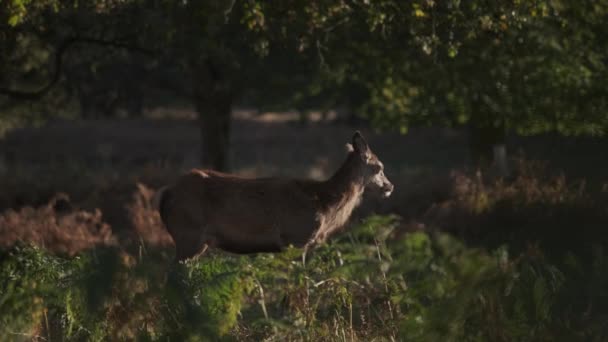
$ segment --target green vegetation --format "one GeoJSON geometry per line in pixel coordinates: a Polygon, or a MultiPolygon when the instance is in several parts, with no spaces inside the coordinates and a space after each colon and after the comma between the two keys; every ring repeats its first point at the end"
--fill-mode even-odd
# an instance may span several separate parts
{"type": "MultiPolygon", "coordinates": [[[[108,138],[94,140],[84,132],[75,142],[60,142],[53,146],[82,145],[93,165],[81,166],[75,156],[57,153],[26,161],[18,142],[0,156],[0,340],[100,341],[286,340],[525,341],[608,341],[608,248],[606,228],[608,200],[602,165],[579,167],[577,156],[564,156],[586,180],[575,183],[517,166],[514,172],[497,172],[507,179],[489,181],[485,168],[474,175],[458,170],[446,190],[425,173],[417,194],[406,193],[386,206],[403,216],[372,216],[302,258],[301,250],[292,249],[279,254],[236,256],[217,252],[184,264],[172,264],[172,242],[149,203],[154,191],[138,183],[145,179],[156,186],[169,182],[179,168],[191,165],[183,149],[191,144],[177,129],[172,138],[157,139],[175,159],[166,163],[152,144],[134,146],[159,158],[151,161],[132,153],[132,164],[113,164],[114,155],[130,147],[108,138]]],[[[467,128],[475,162],[491,157],[492,146],[504,144],[509,134],[587,135],[606,139],[608,103],[608,0],[464,1],[404,0],[211,0],[200,1],[146,0],[0,0],[0,136],[16,126],[40,123],[52,118],[140,118],[147,109],[170,108],[190,104],[200,121],[202,164],[219,170],[228,169],[233,107],[242,106],[255,110],[342,111],[367,119],[369,127],[406,133],[415,125],[467,128]]],[[[278,122],[242,125],[241,144],[251,144],[263,131],[280,131],[297,144],[301,132],[278,122]]],[[[414,144],[425,160],[449,157],[432,153],[459,139],[437,139],[429,133],[414,144]]],[[[298,162],[305,146],[285,145],[289,152],[288,166],[308,175],[298,162]]],[[[266,163],[267,153],[240,155],[242,167],[266,163]]],[[[321,174],[333,157],[325,154],[316,158],[310,174],[321,174]]],[[[329,150],[320,141],[334,132],[318,130],[319,151],[329,150]]],[[[268,154],[287,140],[267,139],[268,154]]],[[[598,142],[580,155],[606,151],[598,142]]],[[[28,144],[38,144],[39,134],[24,135],[28,144]]],[[[399,154],[392,162],[402,164],[410,162],[399,154]]],[[[139,138],[137,129],[129,126],[127,134],[139,138]]],[[[116,131],[118,127],[98,125],[99,130],[116,131]]],[[[383,149],[400,150],[385,141],[383,149]]]]}
{"type": "Polygon", "coordinates": [[[509,341],[603,341],[608,333],[604,324],[607,307],[608,258],[603,243],[593,243],[593,260],[586,260],[566,251],[561,259],[546,259],[538,248],[531,247],[522,251],[510,251],[506,246],[487,252],[478,248],[469,248],[461,241],[443,233],[429,234],[420,232],[396,235],[397,218],[373,216],[330,244],[317,249],[302,264],[301,251],[294,249],[282,253],[243,257],[214,254],[195,261],[169,266],[168,258],[162,251],[148,250],[134,258],[111,249],[96,249],[71,259],[56,257],[34,247],[14,247],[2,255],[0,318],[3,341],[38,335],[58,340],[217,340],[370,340],[382,338],[417,341],[509,341]]]}

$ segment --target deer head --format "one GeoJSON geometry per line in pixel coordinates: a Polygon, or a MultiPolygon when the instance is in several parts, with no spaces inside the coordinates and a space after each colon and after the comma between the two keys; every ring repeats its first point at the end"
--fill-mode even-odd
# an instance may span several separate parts
{"type": "Polygon", "coordinates": [[[369,146],[359,131],[356,131],[353,136],[351,144],[347,144],[347,148],[358,158],[362,167],[360,168],[361,176],[363,179],[364,186],[375,192],[380,192],[383,197],[389,197],[392,193],[394,189],[394,185],[389,180],[384,173],[384,165],[379,159],[371,150],[369,146]]]}

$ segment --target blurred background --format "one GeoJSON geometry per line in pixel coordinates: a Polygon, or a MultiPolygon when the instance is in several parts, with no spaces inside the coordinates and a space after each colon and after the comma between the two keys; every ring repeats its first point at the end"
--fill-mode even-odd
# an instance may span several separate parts
{"type": "MultiPolygon", "coordinates": [[[[193,167],[210,168],[252,177],[273,176],[324,179],[339,167],[346,155],[345,146],[355,130],[361,130],[397,188],[388,201],[368,195],[352,221],[354,227],[373,214],[397,218],[390,240],[417,233],[432,237],[444,233],[485,254],[506,245],[512,255],[546,255],[552,264],[560,265],[569,254],[594,271],[577,273],[577,281],[593,283],[576,303],[568,296],[569,312],[585,314],[572,338],[608,337],[599,323],[607,317],[606,277],[595,278],[608,263],[604,253],[608,212],[608,141],[605,137],[608,127],[608,25],[608,1],[541,0],[537,1],[406,1],[391,0],[291,1],[49,0],[9,0],[0,2],[0,244],[5,251],[32,244],[63,257],[108,247],[132,256],[154,249],[169,261],[173,246],[150,202],[154,191],[193,167]]],[[[27,336],[71,336],[55,331],[37,323],[27,336]]],[[[353,329],[351,310],[350,340],[370,338],[363,325],[353,329]]],[[[241,327],[230,333],[238,338],[259,336],[244,328],[248,319],[241,317],[241,327]]],[[[556,316],[542,327],[565,327],[569,317],[556,316]]],[[[402,337],[400,328],[377,330],[380,336],[402,337]]],[[[483,335],[490,340],[511,340],[517,336],[505,331],[503,335],[483,335]]],[[[133,338],[142,332],[134,328],[134,335],[114,335],[110,338],[133,338]]],[[[538,330],[534,338],[551,338],[538,330]]]]}

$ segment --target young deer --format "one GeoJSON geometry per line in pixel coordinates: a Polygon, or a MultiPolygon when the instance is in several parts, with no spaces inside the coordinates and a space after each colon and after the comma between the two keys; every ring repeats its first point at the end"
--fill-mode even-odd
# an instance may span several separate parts
{"type": "Polygon", "coordinates": [[[331,178],[325,181],[267,178],[249,179],[210,170],[193,170],[179,178],[173,185],[162,190],[158,198],[159,210],[162,220],[176,245],[176,259],[181,260],[202,254],[208,247],[216,247],[229,252],[240,253],[277,252],[291,244],[297,247],[307,247],[323,242],[332,234],[345,225],[353,210],[359,203],[366,188],[374,188],[381,191],[384,197],[390,196],[394,187],[384,174],[382,163],[372,151],[360,133],[356,132],[352,139],[352,144],[347,144],[349,152],[345,162],[331,178]]]}

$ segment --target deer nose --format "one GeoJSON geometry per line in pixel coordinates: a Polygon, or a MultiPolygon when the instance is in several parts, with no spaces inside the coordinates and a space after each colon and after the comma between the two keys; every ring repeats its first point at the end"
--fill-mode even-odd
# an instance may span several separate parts
{"type": "Polygon", "coordinates": [[[384,185],[382,189],[384,198],[385,197],[389,197],[392,193],[394,189],[394,185],[392,183],[388,183],[384,185]]]}

